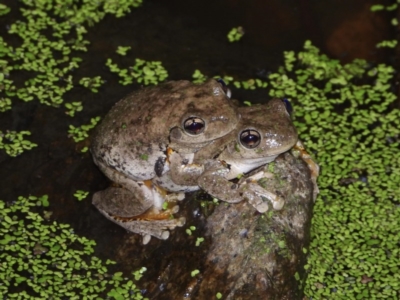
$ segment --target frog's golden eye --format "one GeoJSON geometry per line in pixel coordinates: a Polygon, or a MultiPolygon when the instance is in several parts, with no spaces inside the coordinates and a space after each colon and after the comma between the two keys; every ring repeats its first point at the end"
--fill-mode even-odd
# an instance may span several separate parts
{"type": "Polygon", "coordinates": [[[205,121],[202,119],[198,117],[190,117],[183,122],[184,131],[191,135],[198,135],[202,133],[204,131],[205,127],[205,121]]]}
{"type": "Polygon", "coordinates": [[[253,129],[246,129],[240,133],[240,142],[245,148],[252,149],[256,147],[260,144],[261,138],[261,137],[260,133],[253,129]]]}

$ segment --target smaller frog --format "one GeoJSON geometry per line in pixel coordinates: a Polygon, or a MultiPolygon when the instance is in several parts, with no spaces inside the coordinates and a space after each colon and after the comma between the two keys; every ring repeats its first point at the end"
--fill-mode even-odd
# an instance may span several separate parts
{"type": "MultiPolygon", "coordinates": [[[[285,103],[281,99],[271,99],[267,104],[237,108],[242,118],[236,129],[229,134],[215,141],[207,147],[200,150],[195,155],[185,156],[174,151],[170,151],[169,160],[176,167],[170,168],[169,172],[160,178],[155,178],[156,184],[172,191],[186,191],[201,188],[211,195],[221,200],[231,203],[241,202],[245,197],[259,212],[265,212],[269,207],[261,198],[265,197],[272,202],[274,209],[281,209],[284,203],[283,199],[259,186],[255,181],[265,174],[260,174],[250,177],[238,184],[229,181],[271,162],[280,154],[290,150],[296,143],[298,139],[297,132],[292,122],[285,103]]],[[[174,136],[171,132],[171,146],[174,150],[180,148],[173,143],[174,136]]]]}
{"type": "Polygon", "coordinates": [[[106,217],[130,231],[144,235],[144,242],[148,242],[151,235],[163,239],[168,238],[169,234],[168,229],[184,225],[184,219],[174,219],[170,217],[177,211],[178,207],[174,205],[171,209],[163,210],[164,201],[173,202],[183,198],[183,193],[170,193],[152,183],[152,179],[163,174],[166,170],[166,152],[170,142],[169,137],[172,129],[178,136],[180,152],[186,155],[191,155],[234,129],[239,121],[239,116],[229,97],[225,86],[215,80],[211,79],[200,85],[185,81],[168,82],[155,87],[142,89],[125,97],[114,106],[97,127],[92,139],[91,150],[94,161],[99,168],[110,180],[119,185],[94,194],[92,202],[106,217]]]}

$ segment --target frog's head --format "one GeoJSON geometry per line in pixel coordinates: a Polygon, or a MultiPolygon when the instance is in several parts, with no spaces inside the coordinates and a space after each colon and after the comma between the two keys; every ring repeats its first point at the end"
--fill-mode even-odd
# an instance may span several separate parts
{"type": "Polygon", "coordinates": [[[230,97],[230,91],[222,80],[210,79],[204,83],[187,89],[183,100],[186,104],[186,108],[180,119],[180,124],[170,130],[170,137],[171,147],[177,150],[188,149],[197,149],[204,146],[213,141],[226,135],[235,129],[240,119],[237,109],[230,97]]]}
{"type": "Polygon", "coordinates": [[[236,130],[236,136],[235,140],[229,144],[219,157],[231,166],[233,177],[241,173],[246,173],[258,167],[273,161],[278,155],[287,151],[294,146],[298,138],[296,129],[293,124],[285,102],[275,97],[266,104],[254,105],[247,107],[240,107],[238,110],[242,117],[242,119],[236,130]]]}

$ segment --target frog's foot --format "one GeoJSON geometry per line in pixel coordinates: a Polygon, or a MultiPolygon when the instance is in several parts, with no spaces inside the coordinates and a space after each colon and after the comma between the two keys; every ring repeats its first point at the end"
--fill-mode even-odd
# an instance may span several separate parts
{"type": "Polygon", "coordinates": [[[293,147],[291,152],[296,156],[301,158],[307,165],[310,171],[311,175],[311,180],[313,184],[313,200],[315,201],[317,196],[319,192],[319,189],[317,183],[317,178],[319,175],[319,166],[305,149],[305,148],[303,144],[299,139],[294,147],[293,147]]]}
{"type": "Polygon", "coordinates": [[[169,238],[170,234],[169,230],[173,230],[177,227],[182,227],[185,223],[185,219],[183,216],[182,218],[165,220],[129,220],[119,224],[127,230],[131,232],[142,234],[143,238],[142,243],[145,245],[150,241],[152,236],[160,239],[165,240],[169,238]]]}
{"type": "MultiPolygon", "coordinates": [[[[100,212],[108,219],[129,231],[145,236],[144,242],[151,240],[146,235],[154,236],[160,239],[167,239],[169,236],[169,229],[173,229],[178,226],[182,226],[185,222],[185,218],[174,219],[173,215],[179,211],[179,206],[172,202],[163,202],[163,195],[158,194],[156,189],[149,189],[142,183],[143,190],[150,193],[147,195],[154,196],[155,195],[160,198],[160,205],[163,207],[162,203],[167,204],[165,209],[159,208],[154,205],[154,202],[149,196],[147,201],[144,201],[128,190],[123,188],[110,187],[103,191],[97,192],[93,197],[93,203],[100,212]]],[[[146,194],[143,192],[142,196],[146,194]]]]}
{"type": "Polygon", "coordinates": [[[273,193],[268,191],[256,183],[251,182],[244,185],[246,187],[242,187],[243,192],[243,196],[249,201],[249,203],[261,213],[268,211],[268,204],[263,201],[262,197],[266,198],[272,203],[273,209],[277,210],[281,210],[283,207],[285,202],[284,199],[273,193]]]}
{"type": "Polygon", "coordinates": [[[181,192],[176,192],[178,193],[170,193],[165,196],[166,199],[164,199],[168,202],[172,202],[181,201],[185,198],[185,193],[181,192]]]}
{"type": "Polygon", "coordinates": [[[263,213],[267,211],[268,209],[268,204],[264,202],[260,196],[252,191],[249,191],[247,190],[243,192],[243,196],[258,212],[263,213]]]}
{"type": "Polygon", "coordinates": [[[262,170],[255,173],[250,176],[247,176],[247,175],[240,178],[239,183],[240,184],[242,184],[246,182],[249,183],[255,183],[259,180],[263,178],[273,178],[274,175],[272,173],[268,172],[262,170]]]}
{"type": "Polygon", "coordinates": [[[159,213],[146,213],[139,216],[131,217],[123,217],[112,215],[103,210],[99,211],[108,219],[122,227],[131,232],[140,234],[144,236],[143,240],[143,244],[147,244],[150,240],[151,236],[164,240],[168,238],[170,234],[169,230],[172,230],[176,227],[180,227],[184,225],[186,221],[184,217],[179,218],[175,219],[171,219],[173,213],[180,209],[178,206],[174,206],[173,208],[159,213]]]}

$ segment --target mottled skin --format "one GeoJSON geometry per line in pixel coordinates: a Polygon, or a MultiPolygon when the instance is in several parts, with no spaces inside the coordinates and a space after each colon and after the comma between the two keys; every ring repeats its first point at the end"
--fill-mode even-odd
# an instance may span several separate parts
{"type": "Polygon", "coordinates": [[[237,113],[232,103],[227,98],[220,84],[214,80],[209,80],[203,84],[196,85],[186,81],[169,82],[155,87],[142,89],[125,97],[116,104],[97,127],[92,139],[91,149],[95,162],[101,169],[108,168],[118,171],[135,180],[145,180],[153,178],[156,174],[154,169],[157,162],[165,158],[165,152],[169,142],[170,130],[177,130],[181,133],[179,143],[185,144],[186,153],[194,153],[212,141],[225,135],[234,129],[239,121],[237,113]],[[182,127],[183,121],[191,116],[197,116],[206,121],[206,127],[203,133],[196,136],[186,134],[182,127]]]}
{"type": "MultiPolygon", "coordinates": [[[[236,128],[230,133],[197,152],[191,160],[189,156],[185,157],[177,152],[172,152],[169,157],[169,161],[178,168],[174,167],[160,178],[154,178],[158,185],[172,191],[203,189],[213,196],[226,202],[235,203],[247,199],[259,212],[265,212],[269,206],[262,200],[261,196],[268,198],[273,204],[274,209],[281,209],[284,201],[274,194],[263,189],[252,181],[262,174],[249,178],[241,184],[234,185],[230,180],[264,165],[274,160],[278,155],[291,149],[296,143],[298,139],[297,132],[286,109],[285,104],[279,99],[272,99],[266,104],[237,108],[242,117],[236,128]],[[258,146],[248,149],[241,141],[241,133],[247,130],[257,131],[260,135],[261,140],[258,146]]],[[[173,149],[177,148],[172,141],[170,145],[173,149]]]]}
{"type": "Polygon", "coordinates": [[[111,187],[103,191],[97,192],[93,197],[93,203],[106,217],[133,232],[139,233],[145,236],[144,241],[148,241],[151,235],[165,239],[169,234],[166,229],[182,226],[184,220],[167,219],[175,212],[177,208],[163,214],[167,220],[161,220],[152,227],[142,224],[147,224],[148,220],[160,219],[160,213],[164,201],[181,199],[183,195],[166,195],[163,190],[153,185],[150,180],[167,171],[165,164],[166,158],[166,150],[170,143],[169,138],[171,130],[179,137],[180,152],[185,155],[191,155],[206,146],[214,140],[222,137],[234,129],[239,121],[239,117],[234,106],[226,95],[220,83],[214,80],[209,80],[199,86],[186,81],[172,81],[155,87],[142,89],[127,96],[118,102],[105,117],[96,129],[92,139],[91,150],[94,161],[100,169],[108,178],[123,187],[111,187]],[[195,135],[187,133],[183,127],[184,121],[192,117],[201,118],[204,122],[204,130],[200,133],[195,135]],[[146,212],[146,218],[128,219],[141,215],[146,212]]]}

